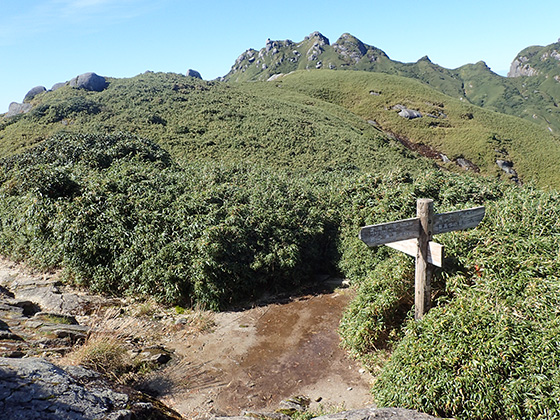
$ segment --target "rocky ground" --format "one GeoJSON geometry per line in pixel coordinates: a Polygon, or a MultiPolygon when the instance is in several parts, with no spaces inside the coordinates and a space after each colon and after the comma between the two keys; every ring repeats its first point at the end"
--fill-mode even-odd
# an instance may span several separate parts
{"type": "MultiPolygon", "coordinates": [[[[10,419],[59,418],[147,419],[210,418],[245,415],[287,419],[291,410],[326,410],[363,409],[331,419],[372,418],[371,399],[369,392],[371,376],[340,349],[337,328],[342,312],[352,295],[351,290],[342,288],[340,282],[321,282],[320,286],[296,298],[277,299],[237,312],[214,313],[161,307],[154,303],[105,298],[64,287],[57,274],[34,273],[5,259],[0,261],[0,408],[10,419]],[[108,337],[125,348],[128,366],[143,366],[125,374],[112,372],[104,376],[76,364],[76,351],[98,339],[108,337]]],[[[408,419],[428,419],[417,413],[393,409],[375,412],[375,418],[408,419]]]]}

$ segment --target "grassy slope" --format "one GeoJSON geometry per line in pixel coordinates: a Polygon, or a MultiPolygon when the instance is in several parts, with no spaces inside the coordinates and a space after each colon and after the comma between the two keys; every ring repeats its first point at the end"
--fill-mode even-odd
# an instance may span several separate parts
{"type": "Polygon", "coordinates": [[[59,131],[109,133],[117,131],[129,132],[155,140],[179,159],[228,160],[240,158],[244,161],[311,170],[340,167],[379,168],[387,163],[395,166],[406,153],[366,121],[374,120],[385,130],[414,142],[428,145],[452,159],[464,157],[475,163],[485,175],[506,177],[495,163],[496,159],[511,160],[522,181],[533,181],[542,186],[560,187],[560,176],[551,169],[560,159],[560,140],[545,129],[517,118],[486,110],[447,96],[421,83],[408,78],[368,72],[323,70],[297,72],[274,82],[232,83],[205,82],[175,74],[146,73],[130,79],[114,79],[105,92],[89,93],[68,87],[37,97],[35,109],[27,115],[4,121],[0,127],[0,156],[14,153],[59,131]],[[426,117],[409,121],[399,117],[392,107],[398,104],[440,117],[426,117]]]}
{"type": "MultiPolygon", "coordinates": [[[[486,110],[440,93],[417,81],[389,75],[363,72],[317,71],[313,72],[301,72],[286,76],[276,82],[275,86],[282,85],[283,90],[296,91],[343,106],[366,120],[374,120],[385,130],[396,133],[415,142],[429,145],[453,159],[462,156],[472,161],[486,174],[501,176],[502,172],[495,163],[497,158],[513,160],[515,169],[524,181],[534,180],[541,186],[560,187],[560,181],[552,169],[560,157],[560,140],[545,129],[518,118],[486,110]],[[439,115],[443,112],[447,117],[434,118],[426,117],[409,121],[399,117],[392,107],[398,103],[426,114],[439,115]],[[372,91],[381,93],[381,95],[371,95],[372,91]]],[[[268,90],[268,86],[260,88],[268,90]]]]}
{"type": "Polygon", "coordinates": [[[237,61],[224,79],[230,81],[264,81],[273,75],[300,70],[328,69],[345,70],[355,70],[396,75],[420,81],[441,92],[454,98],[463,98],[476,105],[492,110],[520,117],[550,129],[555,134],[560,134],[560,98],[559,63],[553,53],[559,49],[559,43],[543,47],[530,47],[519,53],[517,57],[523,57],[523,63],[539,71],[538,76],[514,78],[506,78],[493,73],[484,62],[469,64],[453,70],[447,69],[431,62],[426,56],[414,63],[403,63],[392,60],[382,51],[374,47],[363,43],[352,35],[344,34],[333,45],[321,45],[320,49],[312,47],[315,42],[323,42],[316,36],[312,36],[299,43],[280,41],[258,51],[253,50],[254,58],[237,61]]]}
{"type": "Polygon", "coordinates": [[[558,195],[440,171],[425,171],[430,165],[388,141],[365,120],[374,119],[387,128],[440,147],[451,157],[463,153],[492,173],[495,149],[506,149],[522,176],[541,176],[542,185],[557,185],[552,175],[537,165],[552,165],[557,154],[556,139],[534,125],[456,101],[420,83],[393,76],[354,72],[301,72],[272,83],[230,85],[198,81],[178,75],[145,74],[132,79],[114,80],[107,92],[87,93],[66,88],[38,98],[36,110],[1,127],[2,154],[11,154],[59,130],[105,132],[124,130],[155,139],[184,161],[200,161],[178,165],[156,145],[127,135],[114,136],[69,134],[56,137],[27,154],[0,162],[0,248],[4,254],[33,259],[43,266],[64,266],[74,279],[99,291],[150,295],[167,302],[200,302],[211,307],[227,307],[261,288],[292,288],[321,269],[338,262],[342,272],[358,284],[359,294],[343,324],[346,345],[359,354],[375,351],[379,338],[393,338],[395,357],[386,365],[375,388],[377,401],[459,418],[540,418],[558,416],[560,388],[558,329],[558,195]],[[416,197],[434,198],[437,212],[484,204],[489,212],[479,229],[440,235],[448,256],[446,271],[435,273],[436,306],[420,324],[409,320],[413,260],[385,248],[370,250],[355,237],[360,226],[412,216],[416,197]],[[391,108],[396,102],[427,112],[448,114],[446,119],[401,120],[391,108]],[[292,176],[297,168],[307,171],[307,177],[292,176]],[[350,164],[364,171],[347,170],[350,164]],[[243,165],[266,162],[270,166],[243,165]]]}
{"type": "Polygon", "coordinates": [[[24,149],[61,130],[72,132],[110,133],[118,131],[129,132],[154,140],[164,147],[176,158],[186,160],[228,161],[237,160],[280,167],[310,170],[324,170],[329,168],[361,166],[374,169],[398,164],[412,156],[397,143],[389,141],[376,129],[357,116],[341,107],[300,94],[293,94],[288,97],[277,94],[271,84],[268,90],[257,89],[253,92],[252,85],[246,85],[206,82],[175,74],[160,74],[146,73],[133,78],[112,80],[108,90],[98,93],[85,92],[67,87],[43,95],[36,99],[37,107],[28,114],[4,122],[0,127],[0,155],[8,155],[24,149]]]}

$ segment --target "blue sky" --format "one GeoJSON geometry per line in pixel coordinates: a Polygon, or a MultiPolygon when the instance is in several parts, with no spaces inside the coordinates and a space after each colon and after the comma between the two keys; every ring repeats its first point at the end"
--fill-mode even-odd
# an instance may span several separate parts
{"type": "Polygon", "coordinates": [[[21,102],[28,90],[37,85],[50,87],[55,83],[68,80],[79,74],[91,71],[110,77],[132,77],[147,70],[184,73],[190,68],[198,70],[206,80],[226,75],[237,57],[248,48],[262,49],[267,39],[300,41],[313,31],[319,31],[334,43],[341,34],[349,32],[366,43],[382,49],[394,60],[413,62],[426,55],[434,62],[450,69],[483,60],[497,73],[507,72],[511,62],[519,51],[530,45],[546,45],[557,41],[560,36],[560,26],[557,19],[558,0],[541,0],[535,3],[516,0],[455,1],[451,0],[423,2],[407,0],[393,1],[326,1],[310,2],[286,0],[281,1],[147,0],[0,0],[0,112],[6,112],[11,101],[21,102]]]}

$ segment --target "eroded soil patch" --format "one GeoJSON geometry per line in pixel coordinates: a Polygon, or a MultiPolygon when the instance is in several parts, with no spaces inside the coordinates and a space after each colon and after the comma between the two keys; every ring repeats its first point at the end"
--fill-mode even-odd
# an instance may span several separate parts
{"type": "Polygon", "coordinates": [[[363,407],[371,403],[369,388],[371,377],[340,348],[337,329],[344,308],[351,298],[351,291],[346,289],[326,294],[304,296],[283,304],[277,303],[244,311],[215,314],[216,327],[211,331],[188,337],[183,341],[170,342],[166,344],[175,350],[177,361],[151,376],[144,386],[189,419],[211,413],[236,415],[245,411],[274,409],[281,400],[297,395],[308,395],[313,402],[350,408],[363,407]]]}

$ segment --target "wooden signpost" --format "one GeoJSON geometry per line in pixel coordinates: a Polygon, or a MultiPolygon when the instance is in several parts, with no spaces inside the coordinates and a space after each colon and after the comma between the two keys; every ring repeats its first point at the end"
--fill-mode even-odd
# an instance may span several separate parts
{"type": "Polygon", "coordinates": [[[358,237],[370,247],[385,245],[403,252],[416,258],[415,285],[415,319],[419,319],[430,310],[431,302],[431,276],[434,266],[443,267],[443,246],[432,241],[432,235],[476,227],[483,218],[485,213],[485,207],[478,207],[469,209],[438,214],[433,214],[433,199],[417,199],[417,217],[409,219],[362,227],[358,237]]]}

